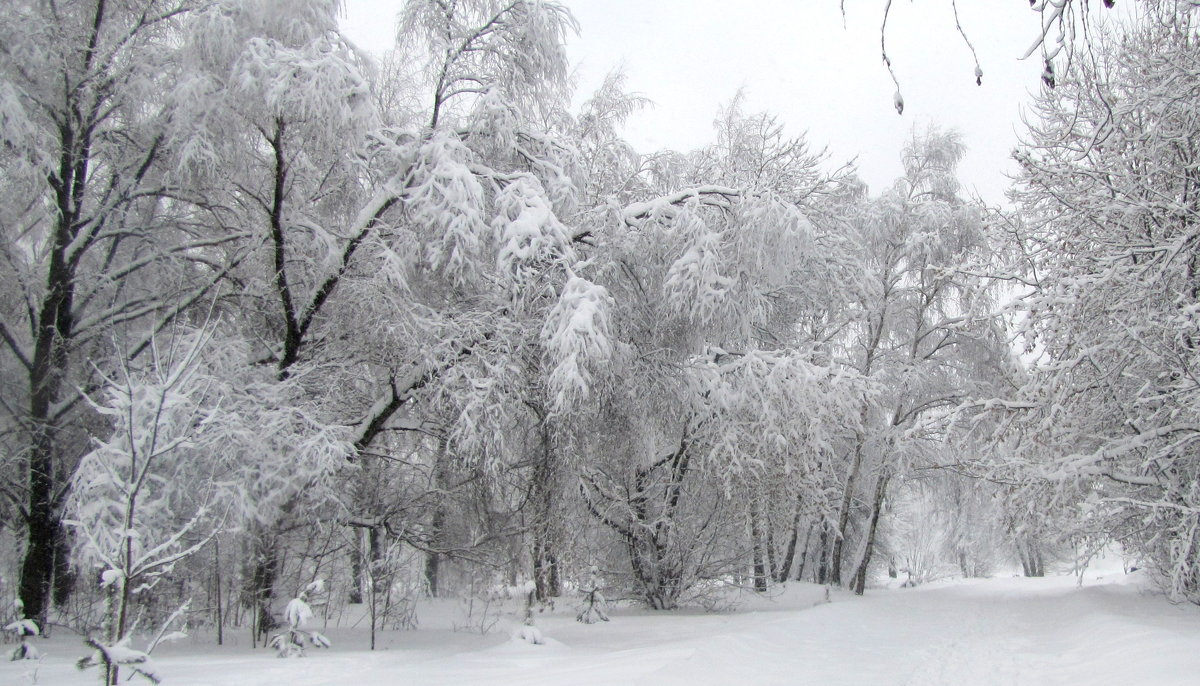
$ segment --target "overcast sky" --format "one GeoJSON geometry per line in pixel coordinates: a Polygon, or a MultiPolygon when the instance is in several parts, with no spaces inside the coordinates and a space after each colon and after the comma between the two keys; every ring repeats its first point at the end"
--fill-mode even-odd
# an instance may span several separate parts
{"type": "MultiPolygon", "coordinates": [[[[710,141],[716,111],[744,86],[748,110],[776,113],[792,135],[804,134],[815,147],[828,147],[832,166],[856,157],[861,175],[876,193],[900,174],[899,152],[914,127],[938,126],[960,130],[969,149],[960,173],[965,185],[990,203],[1002,203],[1007,173],[1014,171],[1009,156],[1019,136],[1021,106],[1039,86],[1040,61],[1018,59],[1038,35],[1039,19],[1024,0],[959,0],[959,18],[977,52],[984,74],[982,88],[974,83],[974,60],[956,28],[950,0],[898,0],[893,3],[887,31],[888,49],[906,102],[903,117],[892,108],[895,87],[881,61],[880,34],[884,0],[847,0],[844,23],[837,0],[793,0],[789,2],[733,2],[729,0],[566,0],[582,28],[567,46],[578,77],[580,100],[597,87],[607,71],[623,67],[630,88],[652,99],[656,106],[632,118],[624,134],[638,149],[647,152],[663,148],[689,150],[710,141]]],[[[345,32],[357,45],[378,52],[390,47],[399,0],[346,0],[345,32]]]]}

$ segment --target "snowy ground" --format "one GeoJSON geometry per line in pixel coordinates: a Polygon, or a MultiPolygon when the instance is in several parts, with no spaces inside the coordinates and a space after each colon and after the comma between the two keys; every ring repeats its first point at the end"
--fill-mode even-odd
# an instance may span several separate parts
{"type": "MultiPolygon", "coordinates": [[[[382,649],[373,653],[355,649],[366,641],[362,631],[330,631],[336,647],[303,659],[281,660],[244,646],[176,645],[156,659],[167,686],[212,684],[316,686],[330,684],[375,685],[473,685],[756,684],[988,685],[997,684],[1200,684],[1200,607],[1175,605],[1145,590],[1137,575],[1115,572],[1087,575],[1082,589],[1071,576],[1036,579],[1012,578],[943,582],[916,589],[878,589],[861,598],[838,593],[825,605],[823,588],[801,585],[772,600],[757,599],[739,611],[721,614],[617,612],[610,623],[581,626],[566,611],[537,619],[548,645],[535,646],[509,639],[514,624],[508,619],[486,636],[435,628],[385,634],[382,649]]],[[[79,674],[72,665],[84,649],[61,635],[41,645],[49,655],[37,669],[37,683],[49,686],[94,682],[95,674],[79,674]]],[[[31,684],[30,663],[0,663],[0,685],[31,684]]]]}

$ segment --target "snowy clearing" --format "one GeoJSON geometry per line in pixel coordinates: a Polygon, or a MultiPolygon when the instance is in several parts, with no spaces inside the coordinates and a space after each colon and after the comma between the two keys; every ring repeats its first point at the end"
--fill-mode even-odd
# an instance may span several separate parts
{"type": "MultiPolygon", "coordinates": [[[[486,636],[435,628],[383,634],[383,650],[372,653],[355,648],[365,642],[365,632],[330,630],[335,648],[292,660],[274,659],[269,651],[238,646],[169,645],[157,659],[159,670],[170,686],[220,684],[313,686],[333,683],[454,685],[553,684],[893,684],[909,686],[947,684],[1194,684],[1200,667],[1200,607],[1173,604],[1149,591],[1138,573],[1126,576],[1118,572],[1088,574],[1081,588],[1074,576],[947,581],[915,589],[878,589],[861,598],[835,591],[829,604],[823,603],[824,588],[797,584],[775,599],[754,599],[736,613],[617,611],[611,622],[587,626],[574,622],[567,607],[537,621],[548,643],[537,647],[509,638],[516,627],[509,618],[486,636]]],[[[37,684],[53,686],[93,680],[72,667],[82,649],[62,635],[39,643],[48,655],[37,671],[37,684]]],[[[0,665],[0,684],[31,683],[31,662],[0,665]]]]}

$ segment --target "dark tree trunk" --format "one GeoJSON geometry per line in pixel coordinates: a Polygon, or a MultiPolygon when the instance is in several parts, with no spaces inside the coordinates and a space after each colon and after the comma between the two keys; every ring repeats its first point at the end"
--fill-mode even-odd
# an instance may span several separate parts
{"type": "Polygon", "coordinates": [[[259,539],[256,543],[253,569],[251,577],[250,597],[254,608],[253,637],[255,641],[262,640],[264,644],[269,637],[271,631],[278,627],[272,612],[274,586],[279,572],[280,554],[279,547],[273,537],[259,539]]]}
{"type": "Polygon", "coordinates": [[[764,542],[764,546],[766,554],[767,572],[767,580],[776,579],[780,570],[780,566],[776,549],[774,531],[769,510],[763,513],[763,518],[762,525],[765,530],[764,542]]]}
{"type": "Polygon", "coordinates": [[[383,564],[383,538],[380,526],[371,526],[367,530],[369,560],[366,562],[370,569],[371,589],[372,594],[378,594],[386,587],[381,577],[386,571],[383,564]]]}
{"type": "Polygon", "coordinates": [[[1023,572],[1026,577],[1044,577],[1044,572],[1043,559],[1039,547],[1034,540],[1023,538],[1017,541],[1016,546],[1019,558],[1022,566],[1023,572]]]}
{"type": "MultiPolygon", "coordinates": [[[[51,415],[54,404],[59,400],[68,361],[67,344],[72,334],[73,323],[71,314],[74,292],[74,271],[64,254],[72,234],[73,200],[60,191],[58,204],[60,213],[47,279],[47,292],[38,317],[38,328],[30,374],[30,423],[32,434],[28,466],[27,544],[22,567],[19,593],[27,616],[45,627],[56,563],[56,547],[63,537],[60,511],[55,492],[59,487],[56,442],[57,428],[51,415]]],[[[70,156],[64,155],[64,168],[69,164],[70,156]]]]}
{"type": "Polygon", "coordinates": [[[59,524],[57,532],[57,537],[55,543],[55,555],[53,579],[52,585],[54,605],[60,608],[66,607],[74,590],[76,575],[71,568],[71,535],[67,528],[59,524]]]}
{"type": "MultiPolygon", "coordinates": [[[[799,542],[799,538],[802,504],[799,498],[797,498],[794,514],[792,519],[788,542],[786,546],[781,566],[776,577],[776,582],[783,582],[787,581],[793,568],[799,542]]],[[[802,569],[803,563],[798,566],[802,569]]]]}
{"type": "Polygon", "coordinates": [[[428,595],[434,598],[439,597],[439,580],[441,555],[436,552],[428,552],[425,559],[424,572],[428,595]]]}
{"type": "Polygon", "coordinates": [[[363,591],[365,585],[364,574],[364,556],[362,536],[358,528],[352,528],[353,536],[353,544],[350,557],[351,569],[351,580],[348,598],[349,604],[362,604],[364,600],[363,591]]]}
{"type": "Polygon", "coordinates": [[[816,576],[816,583],[823,585],[831,582],[829,571],[830,549],[830,540],[831,536],[828,526],[824,523],[820,523],[820,533],[818,539],[818,566],[816,576]]]}
{"type": "Polygon", "coordinates": [[[865,588],[865,580],[873,554],[873,550],[879,521],[885,498],[888,484],[891,476],[885,472],[879,476],[876,485],[864,553],[856,571],[853,583],[853,590],[856,595],[863,595],[865,588]]]}
{"type": "Polygon", "coordinates": [[[541,602],[561,595],[561,589],[558,560],[549,544],[543,540],[535,540],[533,545],[534,561],[535,599],[541,602]]]}
{"type": "Polygon", "coordinates": [[[541,462],[534,471],[530,487],[534,511],[532,551],[536,600],[542,602],[561,595],[558,555],[555,549],[559,528],[555,512],[555,503],[559,494],[559,470],[547,416],[544,412],[534,409],[541,423],[541,462]]]}
{"type": "Polygon", "coordinates": [[[583,477],[580,486],[589,513],[620,536],[628,556],[632,573],[642,599],[653,609],[674,609],[685,586],[685,562],[679,546],[688,544],[675,540],[675,528],[690,462],[689,443],[686,433],[675,452],[667,455],[648,466],[634,469],[633,483],[610,491],[600,486],[597,479],[583,477]],[[596,506],[593,498],[606,497],[614,504],[619,502],[628,516],[618,519],[596,506]],[[622,490],[628,495],[621,497],[615,495],[622,490]]]}
{"type": "Polygon", "coordinates": [[[214,616],[217,632],[217,645],[223,645],[223,632],[225,619],[224,614],[224,607],[222,601],[222,593],[221,558],[220,553],[219,538],[214,537],[213,542],[214,553],[213,558],[215,617],[214,616]]]}
{"type": "MultiPolygon", "coordinates": [[[[100,102],[86,104],[80,100],[85,90],[68,87],[62,114],[70,113],[70,119],[59,122],[58,167],[48,180],[54,193],[57,218],[49,246],[49,263],[46,278],[46,290],[35,321],[34,349],[29,369],[30,413],[28,419],[32,434],[28,462],[27,550],[22,565],[19,593],[27,616],[45,624],[56,562],[55,547],[62,538],[61,514],[55,491],[59,489],[53,408],[60,399],[68,364],[68,347],[74,334],[73,308],[79,256],[87,246],[79,246],[73,257],[67,255],[81,228],[90,166],[92,125],[99,114],[100,102]]],[[[90,77],[97,46],[105,22],[105,2],[96,2],[88,32],[87,49],[80,52],[80,65],[63,65],[62,78],[69,87],[72,80],[71,72],[76,66],[85,78],[90,77]]]]}
{"type": "MultiPolygon", "coordinates": [[[[810,551],[813,533],[819,524],[819,520],[817,523],[810,523],[807,531],[805,535],[803,546],[799,547],[799,554],[796,566],[796,573],[794,579],[797,581],[803,581],[806,577],[815,579],[815,575],[809,575],[809,564],[812,558],[810,551]]],[[[816,559],[821,559],[819,554],[816,559]]]]}
{"type": "MultiPolygon", "coordinates": [[[[441,544],[447,516],[446,504],[442,497],[438,497],[434,503],[429,528],[429,534],[426,545],[428,549],[425,557],[424,572],[427,592],[430,597],[439,597],[440,566],[442,559],[442,555],[436,551],[441,544]]],[[[440,491],[446,488],[448,479],[447,472],[449,456],[447,450],[446,440],[440,440],[434,476],[436,488],[440,491]]]]}
{"type": "MultiPolygon", "coordinates": [[[[830,583],[841,585],[842,581],[841,571],[845,545],[854,495],[857,489],[864,455],[864,438],[860,435],[857,441],[839,509],[837,529],[834,533],[829,559],[828,570],[830,583]]],[[[866,411],[864,407],[863,416],[865,423],[866,411]]]]}

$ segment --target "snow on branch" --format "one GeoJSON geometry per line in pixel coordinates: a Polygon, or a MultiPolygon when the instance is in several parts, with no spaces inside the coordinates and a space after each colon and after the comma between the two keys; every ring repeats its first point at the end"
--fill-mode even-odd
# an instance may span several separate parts
{"type": "Polygon", "coordinates": [[[855,408],[863,393],[862,380],[856,375],[841,369],[814,364],[801,352],[786,350],[753,350],[735,354],[714,347],[705,357],[696,359],[698,412],[707,418],[698,427],[697,442],[707,445],[708,458],[712,464],[720,464],[726,476],[758,470],[770,461],[786,463],[832,451],[838,438],[854,428],[855,408]]]}
{"type": "Polygon", "coordinates": [[[676,217],[676,231],[684,237],[685,245],[684,251],[669,267],[664,286],[670,304],[677,313],[694,313],[701,322],[709,322],[719,319],[726,309],[734,305],[728,297],[734,283],[733,279],[725,274],[729,267],[725,262],[724,235],[718,230],[711,228],[696,214],[685,207],[676,217]]]}
{"type": "Polygon", "coordinates": [[[502,275],[517,284],[538,271],[538,266],[547,261],[558,260],[568,264],[575,262],[570,238],[565,227],[555,214],[539,181],[530,174],[522,174],[503,187],[496,198],[497,216],[492,222],[493,237],[498,246],[497,265],[502,275]]]}
{"type": "Polygon", "coordinates": [[[443,270],[453,278],[461,281],[473,276],[487,226],[483,217],[484,189],[468,163],[473,153],[454,136],[438,133],[422,146],[409,174],[404,202],[410,216],[428,237],[424,257],[434,271],[443,270]]]}
{"type": "Polygon", "coordinates": [[[85,639],[85,644],[94,649],[93,653],[77,662],[76,666],[80,671],[93,667],[101,666],[108,668],[123,666],[129,668],[134,672],[155,684],[161,683],[162,679],[150,657],[147,653],[133,649],[129,647],[129,637],[125,637],[120,641],[112,645],[106,645],[92,638],[85,639]]]}
{"type": "Polygon", "coordinates": [[[659,218],[668,219],[673,218],[680,208],[690,200],[694,200],[703,205],[726,209],[730,209],[734,201],[743,195],[742,191],[728,187],[713,185],[702,185],[680,191],[651,200],[628,205],[622,212],[622,218],[628,225],[636,227],[644,220],[650,218],[659,218]]]}
{"type": "Polygon", "coordinates": [[[548,379],[554,410],[562,412],[577,401],[587,397],[594,380],[593,368],[611,359],[613,351],[609,312],[613,305],[613,299],[604,287],[573,274],[569,278],[558,301],[549,314],[542,329],[541,336],[552,368],[548,379]]]}

